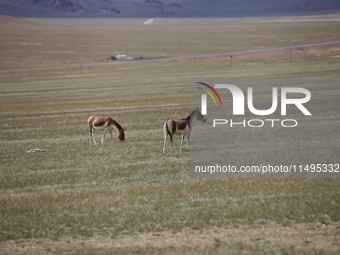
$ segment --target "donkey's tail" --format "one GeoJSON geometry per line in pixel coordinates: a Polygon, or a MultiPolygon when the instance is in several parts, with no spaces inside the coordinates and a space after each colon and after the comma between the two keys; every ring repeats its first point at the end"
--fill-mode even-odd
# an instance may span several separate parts
{"type": "Polygon", "coordinates": [[[168,120],[167,120],[164,125],[164,132],[166,132],[166,134],[170,136],[170,138],[171,142],[173,142],[173,138],[168,126],[168,120]]]}

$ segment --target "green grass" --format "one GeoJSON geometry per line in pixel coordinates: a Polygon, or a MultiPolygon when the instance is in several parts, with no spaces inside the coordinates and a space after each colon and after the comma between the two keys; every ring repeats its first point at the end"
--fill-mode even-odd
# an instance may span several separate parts
{"type": "MultiPolygon", "coordinates": [[[[232,68],[227,65],[225,60],[188,61],[137,65],[107,66],[87,68],[81,70],[69,69],[8,73],[1,73],[0,92],[2,130],[0,137],[1,152],[0,181],[0,239],[4,247],[0,252],[9,253],[9,244],[18,255],[25,252],[17,247],[26,240],[42,242],[37,254],[47,252],[52,248],[57,255],[66,252],[91,254],[128,253],[197,253],[214,254],[230,251],[236,254],[243,251],[251,252],[313,254],[332,253],[327,247],[315,248],[315,242],[306,242],[302,249],[298,244],[248,242],[244,239],[216,242],[213,246],[167,246],[151,245],[147,247],[132,244],[126,247],[95,248],[88,243],[108,236],[113,242],[149,233],[161,236],[165,233],[198,233],[207,229],[250,228],[275,224],[279,227],[288,223],[299,224],[339,222],[339,201],[340,183],[338,179],[244,179],[216,180],[194,179],[189,176],[189,152],[178,152],[179,139],[175,139],[176,149],[173,153],[162,153],[163,143],[162,125],[166,119],[186,117],[189,111],[189,86],[191,77],[213,77],[236,78],[241,76],[256,77],[285,77],[339,79],[340,62],[331,56],[339,55],[339,48],[306,53],[303,58],[298,58],[292,63],[285,56],[278,58],[264,57],[236,59],[232,68]],[[108,135],[104,144],[90,145],[86,119],[93,114],[111,116],[126,129],[126,143],[110,142],[108,135]],[[71,246],[49,246],[45,240],[51,240],[56,243],[68,240],[71,246]],[[34,148],[47,149],[47,152],[29,154],[25,151],[34,148]],[[310,62],[308,58],[316,58],[316,62],[310,62]],[[77,246],[82,239],[85,245],[77,246]]],[[[331,85],[323,84],[314,96],[338,102],[338,87],[331,85]]],[[[325,104],[321,110],[330,116],[332,126],[338,126],[337,111],[325,104]]],[[[126,26],[126,38],[134,38],[137,28],[126,26]]],[[[162,29],[175,34],[185,28],[170,26],[162,29]]],[[[12,36],[22,36],[22,27],[13,26],[20,31],[13,30],[12,36]]],[[[13,61],[7,68],[22,68],[21,63],[13,61]]],[[[52,66],[53,57],[41,53],[52,66]]],[[[243,24],[244,29],[256,29],[251,24],[243,24]]],[[[214,44],[211,40],[206,49],[207,54],[214,44]]],[[[195,54],[195,50],[182,49],[187,54],[195,54]]],[[[64,30],[53,24],[54,30],[60,33],[64,30]]],[[[258,33],[263,35],[265,29],[260,26],[258,33]]],[[[95,135],[98,143],[101,134],[96,131],[95,135]]],[[[73,61],[72,56],[67,56],[64,61],[73,61]]],[[[201,38],[196,29],[190,32],[201,38]]],[[[167,54],[165,45],[159,52],[167,54]]],[[[80,26],[72,29],[83,31],[84,27],[80,26]]],[[[66,43],[69,37],[59,38],[66,43]]],[[[126,48],[135,43],[126,43],[126,48]]],[[[334,23],[330,23],[331,34],[334,23]]],[[[151,50],[140,47],[151,54],[151,50]]],[[[24,46],[18,50],[26,51],[24,46]]],[[[303,23],[309,28],[310,23],[303,23]]]]}

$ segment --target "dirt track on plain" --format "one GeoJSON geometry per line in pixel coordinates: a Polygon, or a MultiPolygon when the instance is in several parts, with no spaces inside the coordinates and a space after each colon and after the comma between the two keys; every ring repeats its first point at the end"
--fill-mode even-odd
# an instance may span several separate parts
{"type": "MultiPolygon", "coordinates": [[[[203,60],[223,58],[229,59],[232,58],[247,57],[251,56],[268,55],[284,53],[296,51],[310,50],[315,49],[322,49],[336,47],[340,47],[340,41],[331,41],[333,42],[328,42],[309,44],[300,45],[284,47],[253,50],[234,52],[211,54],[186,56],[176,57],[157,59],[133,60],[125,61],[113,61],[100,63],[82,64],[81,67],[83,68],[101,66],[119,65],[138,64],[157,63],[177,61],[184,61],[203,60]]],[[[35,71],[52,70],[62,69],[79,68],[80,65],[71,65],[69,66],[61,66],[47,67],[37,68],[21,69],[0,71],[0,73],[27,72],[35,71]]]]}

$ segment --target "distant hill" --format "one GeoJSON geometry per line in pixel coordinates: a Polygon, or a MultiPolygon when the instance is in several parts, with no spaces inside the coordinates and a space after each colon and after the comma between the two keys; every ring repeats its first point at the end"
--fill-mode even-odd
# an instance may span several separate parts
{"type": "Polygon", "coordinates": [[[308,14],[313,15],[340,12],[340,0],[86,0],[10,0],[0,0],[0,14],[21,17],[115,17],[119,18],[148,17],[235,17],[258,16],[289,15],[304,15],[308,14]]]}

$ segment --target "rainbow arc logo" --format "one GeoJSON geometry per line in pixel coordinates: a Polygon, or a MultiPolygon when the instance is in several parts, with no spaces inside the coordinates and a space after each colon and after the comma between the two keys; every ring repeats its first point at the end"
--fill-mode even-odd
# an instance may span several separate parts
{"type": "Polygon", "coordinates": [[[201,84],[201,85],[205,86],[206,88],[199,87],[196,88],[199,89],[205,92],[206,94],[205,94],[202,94],[201,100],[201,113],[204,115],[208,114],[207,113],[207,97],[206,95],[207,93],[213,101],[216,106],[217,104],[217,102],[215,96],[216,96],[218,100],[220,105],[222,106],[223,103],[220,96],[216,90],[211,86],[205,83],[199,82],[196,83],[201,84]]]}

